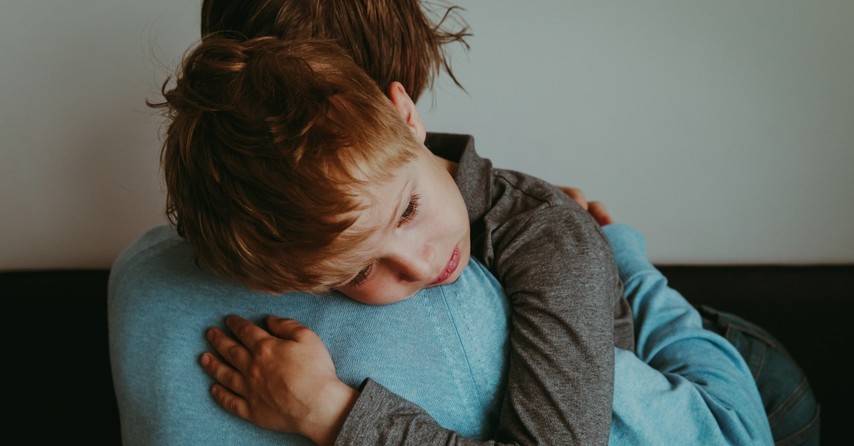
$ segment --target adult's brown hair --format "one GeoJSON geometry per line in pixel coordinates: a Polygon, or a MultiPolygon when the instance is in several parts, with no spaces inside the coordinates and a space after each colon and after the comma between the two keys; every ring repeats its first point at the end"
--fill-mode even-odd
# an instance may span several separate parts
{"type": "Polygon", "coordinates": [[[377,83],[384,93],[394,80],[400,82],[414,101],[432,86],[435,78],[443,69],[458,87],[463,88],[453,73],[445,48],[448,43],[457,42],[468,48],[465,38],[469,36],[468,27],[458,14],[459,7],[417,0],[204,0],[202,4],[201,25],[202,39],[216,34],[239,39],[248,39],[264,36],[273,36],[284,40],[327,39],[337,42],[377,83]],[[460,27],[456,30],[445,29],[450,23],[460,27]]]}

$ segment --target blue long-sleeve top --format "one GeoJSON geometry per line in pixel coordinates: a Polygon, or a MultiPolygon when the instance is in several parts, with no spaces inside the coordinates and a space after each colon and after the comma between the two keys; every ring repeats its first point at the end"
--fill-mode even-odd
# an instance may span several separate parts
{"type": "Polygon", "coordinates": [[[746,363],[734,346],[722,337],[703,328],[699,313],[675,290],[669,287],[666,279],[648,260],[645,241],[639,233],[625,225],[610,225],[603,228],[615,253],[625,293],[635,315],[636,354],[616,349],[615,395],[610,443],[616,445],[636,444],[655,445],[683,444],[722,445],[769,445],[773,443],[769,425],[756,384],[746,363]]]}

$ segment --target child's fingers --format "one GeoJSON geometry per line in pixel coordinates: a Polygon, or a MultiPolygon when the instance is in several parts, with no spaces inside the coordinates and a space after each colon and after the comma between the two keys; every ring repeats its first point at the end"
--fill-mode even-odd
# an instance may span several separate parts
{"type": "Polygon", "coordinates": [[[298,322],[297,320],[288,318],[281,318],[273,316],[269,316],[267,319],[267,327],[270,333],[283,339],[293,340],[298,342],[305,336],[315,334],[312,330],[298,322]]]}
{"type": "Polygon", "coordinates": [[[219,355],[233,367],[242,371],[247,367],[251,359],[251,355],[247,348],[226,334],[221,330],[215,327],[209,329],[206,334],[206,338],[219,355]]]}
{"type": "Polygon", "coordinates": [[[226,325],[236,338],[251,351],[257,351],[258,343],[271,337],[269,333],[257,325],[239,316],[231,315],[226,318],[226,325]]]}
{"type": "Polygon", "coordinates": [[[211,394],[217,403],[227,411],[232,414],[244,419],[249,419],[250,413],[250,409],[246,400],[219,384],[212,385],[210,390],[211,394]]]}
{"type": "Polygon", "coordinates": [[[612,217],[605,207],[604,204],[598,201],[591,201],[588,207],[588,211],[595,219],[601,226],[605,226],[609,224],[613,223],[612,217]]]}
{"type": "Polygon", "coordinates": [[[223,386],[233,393],[240,395],[245,395],[247,390],[245,381],[239,372],[227,364],[218,359],[215,355],[207,352],[200,357],[200,363],[205,372],[223,386]]]}
{"type": "Polygon", "coordinates": [[[613,223],[613,221],[609,213],[603,204],[598,201],[590,201],[588,202],[584,194],[580,189],[567,186],[558,186],[558,188],[591,214],[600,225],[603,226],[613,223]]]}
{"type": "Polygon", "coordinates": [[[584,209],[588,211],[588,203],[583,193],[580,189],[567,186],[558,186],[558,188],[571,198],[584,209]]]}

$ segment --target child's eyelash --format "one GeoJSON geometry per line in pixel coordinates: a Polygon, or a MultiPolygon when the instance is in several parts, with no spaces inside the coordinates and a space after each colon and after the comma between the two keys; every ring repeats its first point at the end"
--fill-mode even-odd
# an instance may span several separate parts
{"type": "MultiPolygon", "coordinates": [[[[409,203],[398,221],[397,226],[408,223],[418,214],[418,199],[421,198],[418,194],[413,194],[409,199],[409,203]]],[[[365,282],[371,274],[371,269],[373,269],[373,263],[361,269],[347,284],[348,285],[357,287],[365,282]]]]}
{"type": "MultiPolygon", "coordinates": [[[[398,223],[398,227],[401,225],[412,221],[417,214],[420,195],[414,193],[411,197],[407,207],[404,211],[398,223]]],[[[373,264],[370,264],[358,272],[348,283],[348,285],[357,287],[363,284],[368,279],[373,266],[373,264]]]]}
{"type": "Polygon", "coordinates": [[[413,194],[410,199],[409,203],[407,207],[403,213],[399,221],[398,226],[409,222],[417,215],[419,199],[421,197],[417,194],[413,194]]]}
{"type": "Polygon", "coordinates": [[[374,264],[370,264],[359,271],[356,276],[347,284],[351,286],[357,287],[363,284],[368,278],[372,269],[373,265],[374,264]]]}

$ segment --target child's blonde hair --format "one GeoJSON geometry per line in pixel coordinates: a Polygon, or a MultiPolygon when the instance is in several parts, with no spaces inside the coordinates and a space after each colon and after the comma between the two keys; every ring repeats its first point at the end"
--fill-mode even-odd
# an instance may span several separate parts
{"type": "Polygon", "coordinates": [[[222,38],[206,38],[186,56],[170,90],[168,78],[163,87],[164,102],[149,105],[164,109],[169,122],[161,157],[167,188],[167,215],[193,247],[198,261],[218,274],[262,291],[324,291],[345,281],[363,265],[350,263],[364,234],[348,231],[364,202],[357,197],[360,188],[372,181],[382,181],[413,157],[418,146],[410,129],[370,77],[335,43],[320,40],[289,41],[266,37],[240,41],[222,38]]]}

